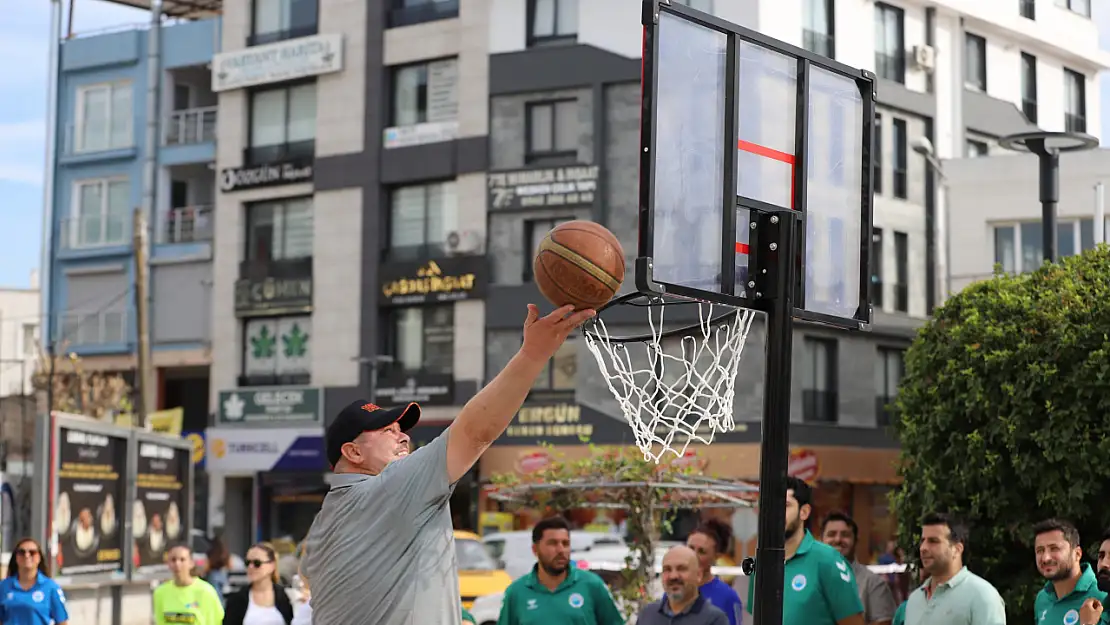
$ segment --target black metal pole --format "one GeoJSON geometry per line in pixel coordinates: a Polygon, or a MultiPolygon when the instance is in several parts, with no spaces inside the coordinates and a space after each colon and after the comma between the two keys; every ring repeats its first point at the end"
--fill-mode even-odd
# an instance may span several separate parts
{"type": "Polygon", "coordinates": [[[1043,243],[1044,259],[1054,263],[1057,259],[1057,206],[1059,199],[1059,154],[1042,150],[1038,153],[1039,165],[1039,179],[1040,201],[1042,206],[1043,236],[1043,243]]]}
{"type": "Polygon", "coordinates": [[[760,237],[759,245],[775,250],[776,279],[767,314],[767,340],[760,464],[758,534],[754,587],[754,625],[781,625],[783,621],[783,593],[785,558],[786,489],[785,480],[788,467],[792,354],[794,261],[798,222],[794,214],[784,213],[785,220],[773,215],[769,221],[778,225],[778,237],[760,237]]]}

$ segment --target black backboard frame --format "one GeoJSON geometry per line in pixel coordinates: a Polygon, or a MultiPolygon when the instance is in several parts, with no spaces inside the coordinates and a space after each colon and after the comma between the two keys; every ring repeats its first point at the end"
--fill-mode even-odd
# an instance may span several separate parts
{"type": "MultiPolygon", "coordinates": [[[[872,237],[874,172],[873,122],[875,111],[876,80],[873,72],[857,69],[718,18],[666,0],[643,0],[643,36],[638,249],[635,274],[636,289],[647,294],[663,294],[727,305],[766,311],[769,306],[763,294],[749,291],[743,295],[736,294],[735,257],[736,208],[747,208],[755,225],[757,214],[782,211],[781,207],[738,195],[736,165],[739,123],[737,102],[739,95],[738,67],[741,42],[750,43],[795,59],[797,63],[797,77],[794,185],[794,208],[801,216],[802,225],[797,247],[793,316],[797,319],[853,330],[870,330],[872,311],[870,288],[870,269],[872,237]],[[658,86],[658,27],[660,14],[672,15],[727,36],[725,87],[726,91],[724,129],[724,202],[721,208],[722,230],[722,267],[719,293],[656,281],[653,275],[655,195],[654,190],[657,119],[655,102],[658,86]],[[814,66],[852,80],[858,87],[863,105],[861,176],[859,302],[853,317],[842,317],[805,310],[805,223],[807,212],[810,71],[814,66]]],[[[767,268],[758,266],[760,254],[751,253],[749,257],[749,277],[760,273],[767,268]]]]}

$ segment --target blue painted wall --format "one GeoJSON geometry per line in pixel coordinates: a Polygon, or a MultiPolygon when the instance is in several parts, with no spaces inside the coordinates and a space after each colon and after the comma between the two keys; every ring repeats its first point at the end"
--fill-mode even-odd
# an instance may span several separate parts
{"type": "MultiPolygon", "coordinates": [[[[65,250],[63,225],[73,214],[75,185],[78,181],[126,176],[130,184],[131,208],[141,206],[147,88],[147,29],[138,29],[67,40],[61,46],[57,138],[57,161],[54,195],[53,218],[55,264],[49,282],[48,303],[53,321],[53,339],[60,335],[59,317],[67,311],[66,271],[88,266],[125,265],[130,284],[135,279],[130,244],[77,250],[65,250]],[[132,147],[78,155],[68,153],[76,121],[77,91],[81,86],[126,80],[132,84],[132,147]]],[[[218,48],[220,20],[205,20],[162,28],[163,71],[209,63],[218,48]]],[[[119,345],[71,346],[72,351],[82,355],[132,352],[136,334],[133,294],[127,297],[128,341],[119,345]]],[[[215,160],[214,144],[161,150],[170,158],[158,164],[160,168],[177,163],[215,160]]],[[[196,255],[197,245],[182,245],[180,250],[157,249],[156,256],[196,255]]],[[[126,230],[129,242],[131,229],[128,221],[126,230]]],[[[166,198],[159,197],[159,206],[165,205],[166,198]]]]}

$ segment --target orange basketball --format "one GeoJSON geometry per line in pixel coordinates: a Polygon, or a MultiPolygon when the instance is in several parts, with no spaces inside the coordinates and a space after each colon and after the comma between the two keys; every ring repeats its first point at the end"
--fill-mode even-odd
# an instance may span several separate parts
{"type": "Polygon", "coordinates": [[[537,286],[546,299],[556,306],[571,304],[578,310],[591,308],[596,309],[609,301],[619,290],[625,274],[625,259],[622,247],[616,236],[602,225],[588,221],[577,220],[560,224],[550,231],[540,244],[534,260],[534,273],[537,286]]]}

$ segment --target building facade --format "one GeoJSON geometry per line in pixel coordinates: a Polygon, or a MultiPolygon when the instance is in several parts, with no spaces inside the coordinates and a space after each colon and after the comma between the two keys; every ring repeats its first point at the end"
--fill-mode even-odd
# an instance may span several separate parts
{"type": "Polygon", "coordinates": [[[42,314],[38,272],[32,271],[28,288],[0,288],[0,397],[33,395],[31,378],[41,355],[40,347],[42,314]]]}

